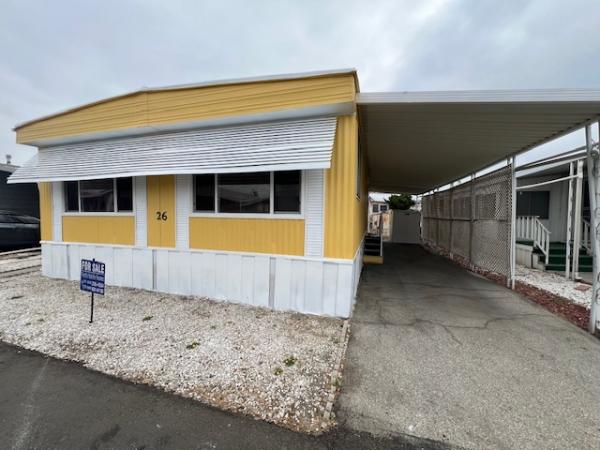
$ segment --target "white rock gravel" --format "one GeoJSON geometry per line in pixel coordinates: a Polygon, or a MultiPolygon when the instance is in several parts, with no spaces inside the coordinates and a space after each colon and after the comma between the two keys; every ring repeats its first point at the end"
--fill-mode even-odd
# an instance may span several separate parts
{"type": "Polygon", "coordinates": [[[574,303],[590,308],[592,289],[590,285],[583,283],[568,280],[562,275],[555,273],[542,271],[521,266],[517,266],[516,275],[516,280],[562,297],[574,303]]]}
{"type": "Polygon", "coordinates": [[[316,433],[323,431],[332,425],[324,414],[336,364],[344,347],[343,320],[272,311],[264,309],[191,297],[177,296],[132,289],[108,287],[106,297],[96,296],[94,324],[89,324],[89,294],[80,292],[77,283],[44,278],[38,272],[0,280],[0,339],[4,341],[59,358],[78,361],[90,368],[135,382],[148,384],[228,410],[245,413],[295,430],[316,433]],[[292,355],[298,361],[288,367],[283,361],[292,355]]]}

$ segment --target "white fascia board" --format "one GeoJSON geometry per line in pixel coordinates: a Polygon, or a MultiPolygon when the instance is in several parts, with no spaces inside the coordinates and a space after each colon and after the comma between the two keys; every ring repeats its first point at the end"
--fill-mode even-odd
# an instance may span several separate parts
{"type": "Polygon", "coordinates": [[[404,103],[422,103],[426,104],[435,103],[541,103],[600,103],[600,89],[532,89],[530,90],[504,90],[430,91],[412,92],[408,91],[398,92],[375,92],[357,93],[356,101],[358,105],[368,105],[404,103]]]}

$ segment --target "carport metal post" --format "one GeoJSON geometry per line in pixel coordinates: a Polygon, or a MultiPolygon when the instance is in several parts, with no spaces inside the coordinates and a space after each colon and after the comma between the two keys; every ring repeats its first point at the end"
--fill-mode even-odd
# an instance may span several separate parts
{"type": "MultiPolygon", "coordinates": [[[[600,281],[598,280],[600,260],[600,240],[599,231],[600,211],[598,210],[599,198],[599,182],[600,174],[598,170],[598,150],[593,149],[591,131],[591,125],[587,125],[585,130],[586,134],[587,160],[588,181],[589,193],[591,229],[590,236],[592,242],[593,254],[593,286],[588,329],[593,334],[596,330],[597,320],[598,298],[600,287],[600,281]]],[[[600,133],[600,121],[598,127],[600,133]]]]}
{"type": "Polygon", "coordinates": [[[507,287],[513,289],[515,288],[516,252],[516,205],[517,201],[516,194],[516,178],[515,173],[516,158],[514,155],[506,161],[510,166],[511,186],[510,221],[510,226],[509,237],[510,241],[509,258],[509,276],[507,279],[507,287]]]}
{"type": "MultiPolygon", "coordinates": [[[[565,243],[566,241],[565,264],[565,276],[567,279],[570,278],[571,268],[570,264],[571,258],[571,251],[572,227],[573,194],[573,178],[574,172],[573,165],[572,161],[569,165],[569,174],[568,187],[567,210],[567,225],[566,236],[565,243]]],[[[550,261],[547,261],[546,264],[550,264],[550,261]]]]}
{"type": "Polygon", "coordinates": [[[577,166],[575,185],[575,195],[574,214],[573,247],[573,266],[572,271],[573,279],[577,280],[580,279],[579,270],[579,259],[581,243],[582,221],[582,192],[583,170],[583,159],[576,162],[577,166]]]}

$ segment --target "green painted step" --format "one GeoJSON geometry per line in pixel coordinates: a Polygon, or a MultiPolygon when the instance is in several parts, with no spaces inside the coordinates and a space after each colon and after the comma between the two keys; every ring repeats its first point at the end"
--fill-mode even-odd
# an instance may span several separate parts
{"type": "MultiPolygon", "coordinates": [[[[560,255],[550,254],[548,263],[553,264],[558,263],[558,264],[566,262],[565,261],[565,255],[560,255]]],[[[583,255],[579,257],[579,264],[582,265],[592,265],[593,261],[592,257],[587,255],[583,256],[583,255]]],[[[571,255],[571,260],[572,262],[573,258],[571,255]]]]}
{"type": "MultiPolygon", "coordinates": [[[[549,271],[565,271],[565,268],[566,269],[564,264],[549,264],[545,266],[545,269],[549,271]]],[[[593,270],[592,266],[585,265],[581,266],[580,264],[579,271],[580,272],[592,272],[593,270]]]]}

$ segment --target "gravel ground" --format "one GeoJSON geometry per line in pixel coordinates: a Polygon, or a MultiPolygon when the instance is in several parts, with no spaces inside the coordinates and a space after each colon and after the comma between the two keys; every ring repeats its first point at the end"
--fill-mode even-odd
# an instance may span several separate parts
{"type": "Polygon", "coordinates": [[[567,280],[564,276],[554,273],[546,272],[517,265],[516,280],[521,282],[551,293],[577,304],[590,308],[592,290],[590,285],[583,283],[567,280]]]}
{"type": "Polygon", "coordinates": [[[274,311],[192,297],[177,296],[132,289],[108,287],[106,297],[97,296],[93,324],[89,324],[89,295],[79,291],[78,284],[70,281],[49,279],[35,273],[13,277],[0,282],[0,339],[4,341],[59,358],[78,361],[90,368],[135,382],[148,384],[228,410],[245,413],[298,431],[318,433],[334,425],[331,420],[324,419],[328,394],[337,380],[332,380],[332,375],[343,353],[347,337],[343,335],[343,320],[274,311]]]}

